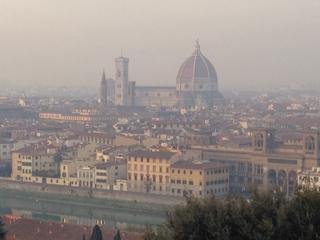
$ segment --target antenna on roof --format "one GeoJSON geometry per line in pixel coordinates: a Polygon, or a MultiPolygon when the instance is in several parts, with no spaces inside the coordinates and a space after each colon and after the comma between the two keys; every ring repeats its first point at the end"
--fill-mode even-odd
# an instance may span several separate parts
{"type": "Polygon", "coordinates": [[[197,37],[196,42],[196,46],[195,44],[196,50],[200,51],[200,47],[199,40],[197,37]]]}

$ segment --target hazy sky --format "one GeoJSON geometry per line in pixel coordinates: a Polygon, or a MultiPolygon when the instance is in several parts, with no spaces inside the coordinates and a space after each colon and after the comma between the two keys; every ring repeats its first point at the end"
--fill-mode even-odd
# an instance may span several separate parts
{"type": "Polygon", "coordinates": [[[225,89],[247,88],[252,89],[282,85],[311,84],[320,88],[320,0],[315,0],[0,0],[0,85],[15,84],[21,86],[32,84],[54,86],[67,85],[98,86],[103,67],[108,76],[114,77],[114,58],[120,55],[122,49],[125,56],[130,57],[130,79],[136,81],[138,85],[174,85],[179,66],[193,52],[195,40],[199,38],[202,51],[212,62],[217,70],[220,86],[225,89]]]}

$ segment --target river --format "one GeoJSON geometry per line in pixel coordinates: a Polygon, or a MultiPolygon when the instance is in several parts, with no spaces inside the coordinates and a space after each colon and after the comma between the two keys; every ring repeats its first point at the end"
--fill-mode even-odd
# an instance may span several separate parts
{"type": "Polygon", "coordinates": [[[111,227],[115,227],[123,229],[130,229],[134,230],[143,228],[148,225],[153,226],[164,223],[167,210],[169,208],[165,206],[121,201],[68,197],[42,194],[0,189],[0,215],[8,214],[12,214],[34,219],[48,220],[67,223],[82,224],[91,226],[97,223],[106,225],[111,227]]]}

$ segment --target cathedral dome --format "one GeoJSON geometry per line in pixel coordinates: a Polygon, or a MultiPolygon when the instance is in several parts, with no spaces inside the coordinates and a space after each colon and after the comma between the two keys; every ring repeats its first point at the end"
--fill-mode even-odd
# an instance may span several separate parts
{"type": "Polygon", "coordinates": [[[177,95],[179,98],[180,105],[191,107],[193,106],[200,107],[212,106],[217,100],[222,98],[218,90],[218,86],[217,75],[214,67],[212,64],[201,52],[199,43],[197,40],[195,52],[188,58],[184,61],[179,70],[176,80],[176,87],[177,95]]]}
{"type": "Polygon", "coordinates": [[[203,83],[205,83],[206,87],[211,87],[205,89],[207,90],[211,89],[216,91],[217,79],[217,75],[214,67],[210,61],[204,56],[200,50],[200,46],[198,42],[196,44],[196,48],[193,54],[183,62],[178,72],[177,79],[177,85],[184,84],[183,86],[179,86],[180,89],[191,90],[196,90],[197,88],[196,84],[199,84],[199,90],[205,87],[203,83]]]}

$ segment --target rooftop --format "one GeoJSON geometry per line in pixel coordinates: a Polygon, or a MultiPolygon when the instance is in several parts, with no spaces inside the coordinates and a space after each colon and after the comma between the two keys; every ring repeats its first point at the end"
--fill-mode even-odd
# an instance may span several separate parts
{"type": "Polygon", "coordinates": [[[208,169],[217,168],[227,167],[227,165],[225,164],[214,162],[195,162],[187,160],[180,160],[172,164],[171,168],[189,169],[196,170],[204,170],[208,169]]]}
{"type": "Polygon", "coordinates": [[[153,158],[166,159],[170,159],[175,153],[167,151],[150,151],[138,150],[129,154],[130,157],[140,157],[153,158]]]}

